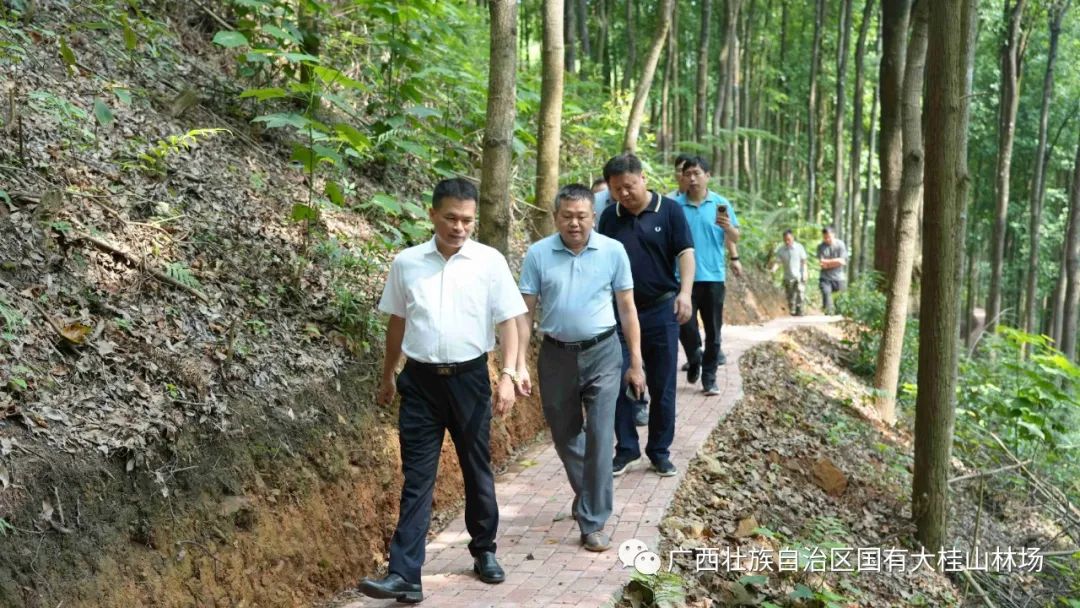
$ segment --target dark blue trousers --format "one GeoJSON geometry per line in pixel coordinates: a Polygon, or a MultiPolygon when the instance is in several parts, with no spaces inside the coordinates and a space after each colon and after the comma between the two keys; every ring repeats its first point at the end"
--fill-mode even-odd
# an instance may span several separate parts
{"type": "Polygon", "coordinates": [[[425,560],[425,545],[431,517],[432,498],[444,434],[449,429],[460,462],[464,484],[466,526],[472,538],[468,548],[473,556],[497,550],[495,540],[499,518],[490,459],[491,386],[486,366],[452,376],[440,376],[422,368],[407,365],[397,379],[397,389],[401,397],[399,416],[399,439],[404,480],[400,502],[399,520],[390,545],[389,571],[412,583],[421,583],[421,568],[425,560]]]}
{"type": "MultiPolygon", "coordinates": [[[[679,328],[674,311],[673,298],[637,312],[641,333],[641,347],[650,402],[648,432],[648,441],[644,452],[652,462],[669,458],[675,429],[677,356],[679,328]]],[[[616,406],[615,424],[616,444],[616,456],[636,458],[641,454],[638,432],[634,422],[634,401],[626,395],[625,373],[629,366],[629,352],[620,326],[619,336],[623,352],[622,381],[616,406]]]]}

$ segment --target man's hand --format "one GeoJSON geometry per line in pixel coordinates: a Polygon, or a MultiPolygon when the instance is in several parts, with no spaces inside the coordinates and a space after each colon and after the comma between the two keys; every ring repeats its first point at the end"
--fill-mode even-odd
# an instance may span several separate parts
{"type": "Polygon", "coordinates": [[[393,376],[388,378],[384,377],[381,381],[378,389],[377,398],[377,403],[384,407],[389,406],[392,402],[396,393],[395,380],[393,376]]]}
{"type": "Polygon", "coordinates": [[[731,268],[734,274],[737,278],[741,278],[743,275],[743,271],[740,260],[736,260],[731,263],[731,268]]]}
{"type": "Polygon", "coordinates": [[[675,297],[674,311],[676,315],[677,321],[680,325],[684,323],[690,319],[692,312],[691,294],[681,292],[675,297]]]}
{"type": "Polygon", "coordinates": [[[532,386],[531,385],[531,379],[527,368],[523,367],[518,370],[518,382],[515,386],[516,390],[518,396],[526,397],[531,395],[532,386]]]}
{"type": "Polygon", "coordinates": [[[729,216],[726,211],[721,211],[720,207],[718,207],[716,217],[716,224],[720,227],[725,230],[729,229],[731,226],[731,221],[729,216]]]}
{"type": "Polygon", "coordinates": [[[497,389],[493,397],[493,413],[498,416],[503,416],[510,410],[514,403],[515,399],[515,388],[513,380],[507,374],[501,374],[497,389]]]}
{"type": "Polygon", "coordinates": [[[642,367],[639,365],[629,367],[624,377],[625,381],[634,395],[640,400],[644,394],[646,387],[645,375],[642,367]]]}

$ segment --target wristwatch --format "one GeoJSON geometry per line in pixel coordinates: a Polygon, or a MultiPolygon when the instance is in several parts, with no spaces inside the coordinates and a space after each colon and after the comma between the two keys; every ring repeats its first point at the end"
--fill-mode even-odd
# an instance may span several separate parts
{"type": "Polygon", "coordinates": [[[520,377],[516,369],[510,367],[506,367],[501,370],[501,375],[503,374],[508,375],[515,384],[520,381],[520,377]]]}

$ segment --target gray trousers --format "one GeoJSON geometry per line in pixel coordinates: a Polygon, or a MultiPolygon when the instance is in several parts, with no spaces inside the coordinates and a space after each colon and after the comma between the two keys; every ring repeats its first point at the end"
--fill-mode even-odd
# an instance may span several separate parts
{"type": "Polygon", "coordinates": [[[538,363],[539,387],[545,418],[550,428],[554,446],[564,465],[569,482],[578,500],[575,514],[582,534],[588,534],[602,529],[613,510],[614,415],[621,379],[622,355],[619,339],[614,335],[581,352],[568,351],[545,340],[541,346],[538,363]]]}

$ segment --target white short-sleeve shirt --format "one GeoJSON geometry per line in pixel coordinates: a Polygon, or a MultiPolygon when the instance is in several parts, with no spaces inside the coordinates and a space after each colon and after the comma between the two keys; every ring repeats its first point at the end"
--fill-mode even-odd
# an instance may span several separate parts
{"type": "Polygon", "coordinates": [[[457,363],[471,360],[492,350],[495,345],[495,325],[526,312],[527,308],[514,280],[505,258],[495,249],[469,239],[456,254],[446,259],[438,252],[434,238],[426,243],[406,249],[395,256],[379,305],[379,311],[404,318],[406,322],[402,350],[407,357],[425,363],[457,363]]]}

